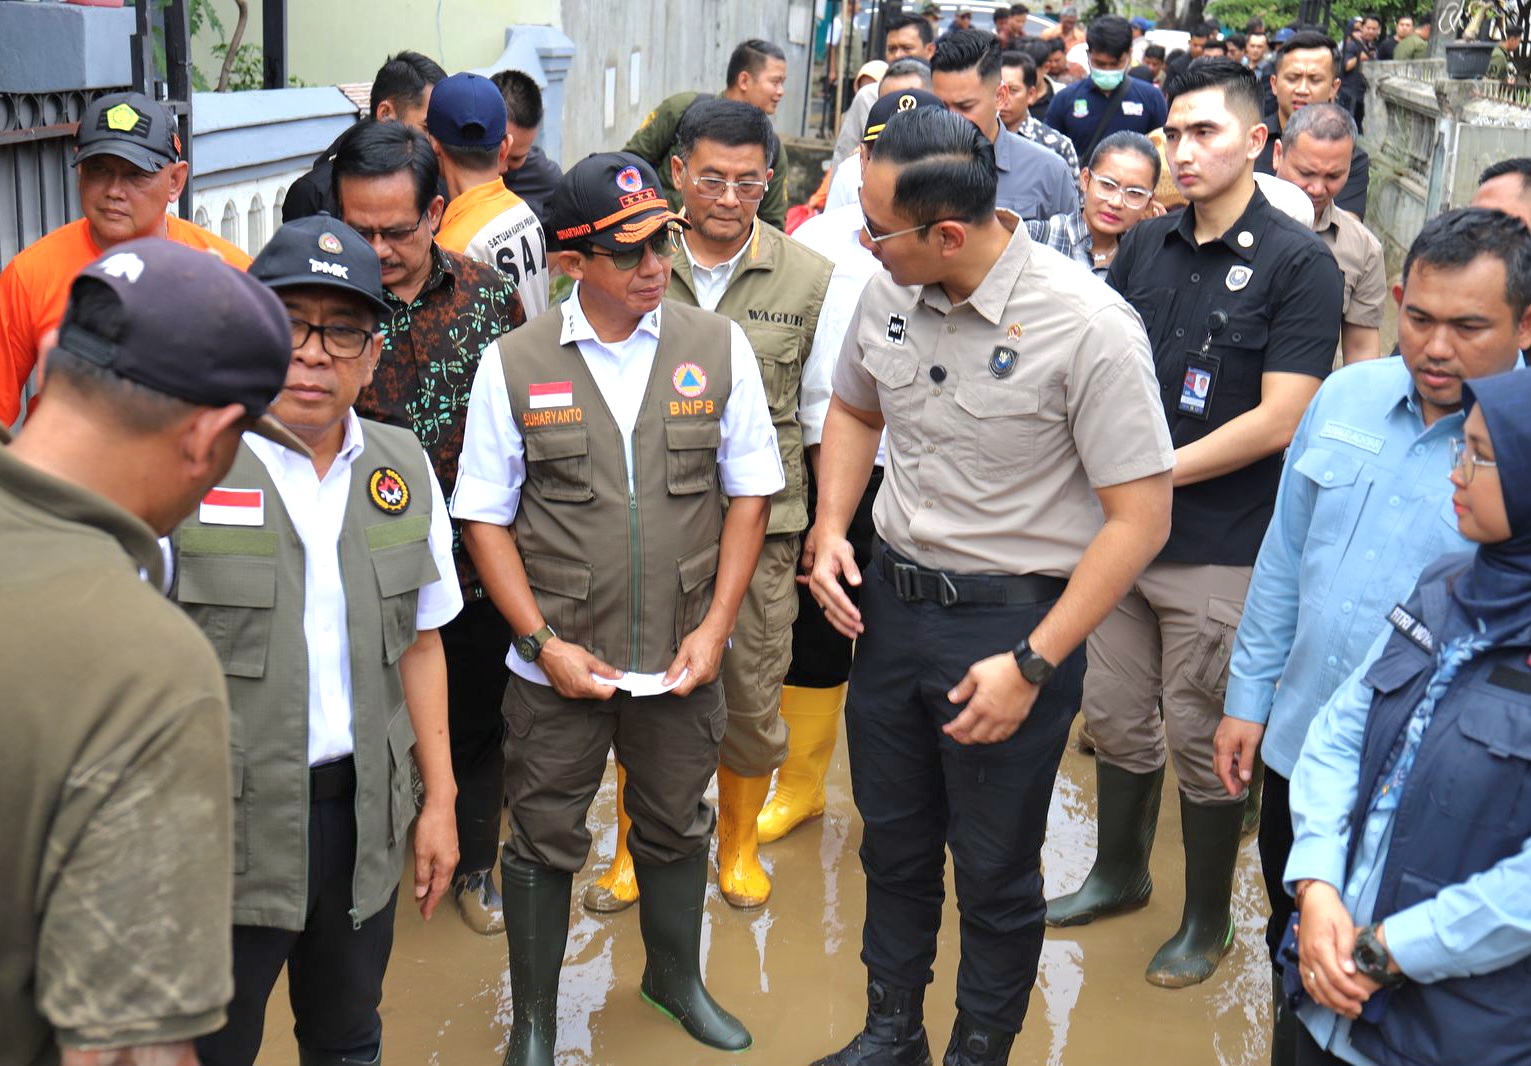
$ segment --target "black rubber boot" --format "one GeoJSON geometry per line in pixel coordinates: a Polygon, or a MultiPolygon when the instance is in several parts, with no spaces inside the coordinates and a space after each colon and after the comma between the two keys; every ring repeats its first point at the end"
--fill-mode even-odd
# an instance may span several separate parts
{"type": "Polygon", "coordinates": [[[567,941],[573,874],[502,856],[501,877],[512,996],[513,1024],[503,1066],[554,1066],[559,978],[567,941]]]}
{"type": "Polygon", "coordinates": [[[1181,794],[1180,800],[1185,858],[1186,896],[1180,930],[1158,950],[1145,975],[1150,984],[1177,989],[1199,983],[1211,976],[1232,945],[1231,891],[1245,806],[1243,802],[1209,805],[1194,803],[1181,794]]]}
{"type": "Polygon", "coordinates": [[[647,958],[641,986],[643,998],[683,1026],[687,1033],[701,1043],[725,1051],[742,1051],[750,1047],[753,1039],[745,1027],[714,1000],[704,986],[700,971],[700,938],[708,870],[708,851],[704,847],[688,858],[661,866],[634,860],[634,869],[639,888],[639,922],[647,958]]]}
{"type": "Polygon", "coordinates": [[[960,1010],[941,1066],[1002,1066],[1009,1061],[1009,1053],[1016,1034],[991,1028],[976,1021],[971,1015],[960,1010]]]}
{"type": "Polygon", "coordinates": [[[1145,774],[1135,774],[1097,759],[1097,797],[1098,850],[1094,865],[1079,890],[1047,903],[1046,925],[1056,927],[1083,925],[1104,916],[1140,908],[1147,903],[1153,887],[1148,865],[1156,830],[1164,778],[1164,768],[1145,774]]]}
{"type": "Polygon", "coordinates": [[[381,1051],[380,1046],[369,1057],[360,1057],[359,1053],[343,1054],[315,1051],[299,1047],[299,1066],[381,1066],[381,1051]]]}
{"type": "Polygon", "coordinates": [[[923,1026],[923,989],[892,988],[875,979],[870,979],[867,991],[868,1006],[865,1027],[847,1046],[838,1052],[815,1061],[811,1066],[931,1066],[932,1062],[927,1034],[923,1026]]]}
{"type": "Polygon", "coordinates": [[[1279,966],[1273,966],[1273,1024],[1271,1044],[1271,1066],[1296,1066],[1296,1050],[1298,1018],[1288,1003],[1284,989],[1283,972],[1279,966]]]}

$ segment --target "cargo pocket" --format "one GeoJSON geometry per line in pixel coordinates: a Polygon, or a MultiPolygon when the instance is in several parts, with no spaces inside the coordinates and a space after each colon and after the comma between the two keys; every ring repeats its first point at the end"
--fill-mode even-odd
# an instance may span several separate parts
{"type": "Polygon", "coordinates": [[[592,567],[587,564],[550,556],[527,552],[523,554],[523,563],[529,584],[545,620],[559,638],[588,649],[593,646],[593,630],[590,597],[592,582],[592,567]]]}
{"type": "Polygon", "coordinates": [[[799,356],[800,331],[793,327],[761,322],[751,321],[742,325],[757,359],[767,400],[775,421],[794,412],[798,402],[801,372],[799,356]]]}
{"type": "Polygon", "coordinates": [[[273,624],[277,581],[273,533],[271,557],[183,554],[178,557],[175,596],[213,645],[226,675],[247,678],[264,677],[273,624]]]}
{"type": "Polygon", "coordinates": [[[539,429],[524,434],[527,464],[527,478],[535,492],[544,500],[567,502],[584,502],[593,498],[592,467],[589,451],[588,427],[581,425],[539,429]]]}
{"type": "Polygon", "coordinates": [[[1208,599],[1207,614],[1187,664],[1187,677],[1192,686],[1220,704],[1224,696],[1227,680],[1227,672],[1236,631],[1241,619],[1242,608],[1239,601],[1213,596],[1208,599]]]}
{"type": "Polygon", "coordinates": [[[424,514],[371,526],[367,530],[367,538],[380,598],[384,662],[389,665],[395,664],[416,640],[419,590],[440,577],[428,547],[429,516],[424,514]]]}
{"type": "Polygon", "coordinates": [[[714,489],[718,480],[718,450],[721,444],[721,422],[715,419],[699,419],[695,421],[669,421],[665,423],[666,447],[666,477],[668,492],[672,495],[685,495],[701,493],[714,489]]]}
{"type": "Polygon", "coordinates": [[[395,713],[388,727],[388,743],[390,759],[390,846],[399,844],[404,840],[416,813],[413,783],[413,764],[412,749],[416,739],[407,709],[401,706],[395,713]]]}
{"type": "Polygon", "coordinates": [[[246,768],[244,752],[235,749],[231,754],[231,794],[233,813],[233,871],[236,875],[246,873],[249,865],[248,830],[248,813],[244,797],[246,768]]]}
{"type": "Polygon", "coordinates": [[[984,479],[1007,477],[1031,465],[1040,409],[1040,392],[1036,387],[1018,382],[1002,382],[970,378],[957,385],[955,401],[971,418],[963,420],[961,444],[957,452],[958,464],[967,474],[984,479]]]}
{"type": "Polygon", "coordinates": [[[535,709],[522,693],[520,682],[513,680],[508,684],[503,705],[503,711],[509,733],[514,739],[523,740],[529,735],[535,720],[535,709]]]}
{"type": "MultiPolygon", "coordinates": [[[[1531,830],[1531,715],[1524,700],[1505,698],[1490,685],[1475,679],[1462,698],[1456,724],[1462,738],[1448,748],[1451,757],[1440,762],[1430,778],[1430,794],[1439,808],[1454,819],[1497,830],[1508,851],[1515,851],[1531,830]]],[[[1476,843],[1487,846],[1488,841],[1481,838],[1476,843]]]]}
{"type": "Polygon", "coordinates": [[[700,625],[712,603],[719,556],[719,544],[711,543],[678,560],[679,592],[677,598],[674,650],[678,650],[680,644],[686,636],[700,625]]]}

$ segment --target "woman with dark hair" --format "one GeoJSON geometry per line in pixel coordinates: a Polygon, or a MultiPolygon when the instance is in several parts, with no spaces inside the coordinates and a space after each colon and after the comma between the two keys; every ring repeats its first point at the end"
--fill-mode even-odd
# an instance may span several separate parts
{"type": "Polygon", "coordinates": [[[1104,278],[1123,235],[1145,218],[1157,217],[1165,210],[1153,199],[1161,168],[1160,155],[1146,136],[1132,131],[1117,131],[1103,139],[1080,176],[1081,212],[1055,215],[1045,220],[1028,220],[1026,224],[1031,237],[1091,268],[1097,276],[1104,278]]]}

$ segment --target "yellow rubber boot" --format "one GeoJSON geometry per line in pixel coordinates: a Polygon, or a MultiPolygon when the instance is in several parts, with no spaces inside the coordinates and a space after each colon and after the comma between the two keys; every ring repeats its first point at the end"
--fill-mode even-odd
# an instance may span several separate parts
{"type": "Polygon", "coordinates": [[[631,854],[628,848],[628,835],[632,824],[625,807],[625,788],[627,777],[625,769],[618,762],[617,767],[616,801],[617,805],[617,846],[613,860],[604,874],[586,887],[583,897],[583,904],[586,909],[598,913],[617,913],[635,904],[640,897],[631,854]]]}
{"type": "Polygon", "coordinates": [[[781,714],[789,729],[787,758],[777,772],[775,792],[757,820],[759,843],[766,844],[782,838],[803,822],[821,816],[826,808],[825,781],[837,740],[839,722],[847,686],[842,685],[832,688],[812,688],[785,686],[782,693],[781,714]]]}
{"type": "Polygon", "coordinates": [[[771,892],[771,882],[759,860],[756,822],[770,789],[770,776],[742,777],[721,766],[718,772],[719,802],[718,845],[719,886],[727,902],[737,908],[754,908],[765,904],[771,892]]]}

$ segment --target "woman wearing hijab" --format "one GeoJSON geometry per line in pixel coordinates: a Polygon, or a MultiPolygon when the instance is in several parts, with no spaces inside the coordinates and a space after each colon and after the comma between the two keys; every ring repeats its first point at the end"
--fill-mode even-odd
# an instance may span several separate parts
{"type": "Polygon", "coordinates": [[[1517,370],[1464,385],[1464,441],[1454,441],[1453,498],[1461,534],[1480,545],[1474,553],[1444,556],[1426,568],[1407,603],[1396,606],[1366,659],[1314,720],[1292,778],[1291,801],[1295,840],[1284,877],[1297,902],[1296,935],[1283,946],[1287,990],[1306,1029],[1299,1037],[1297,1063],[1405,1066],[1440,1063],[1504,1066],[1531,1061],[1531,607],[1531,372],[1517,370]]]}

